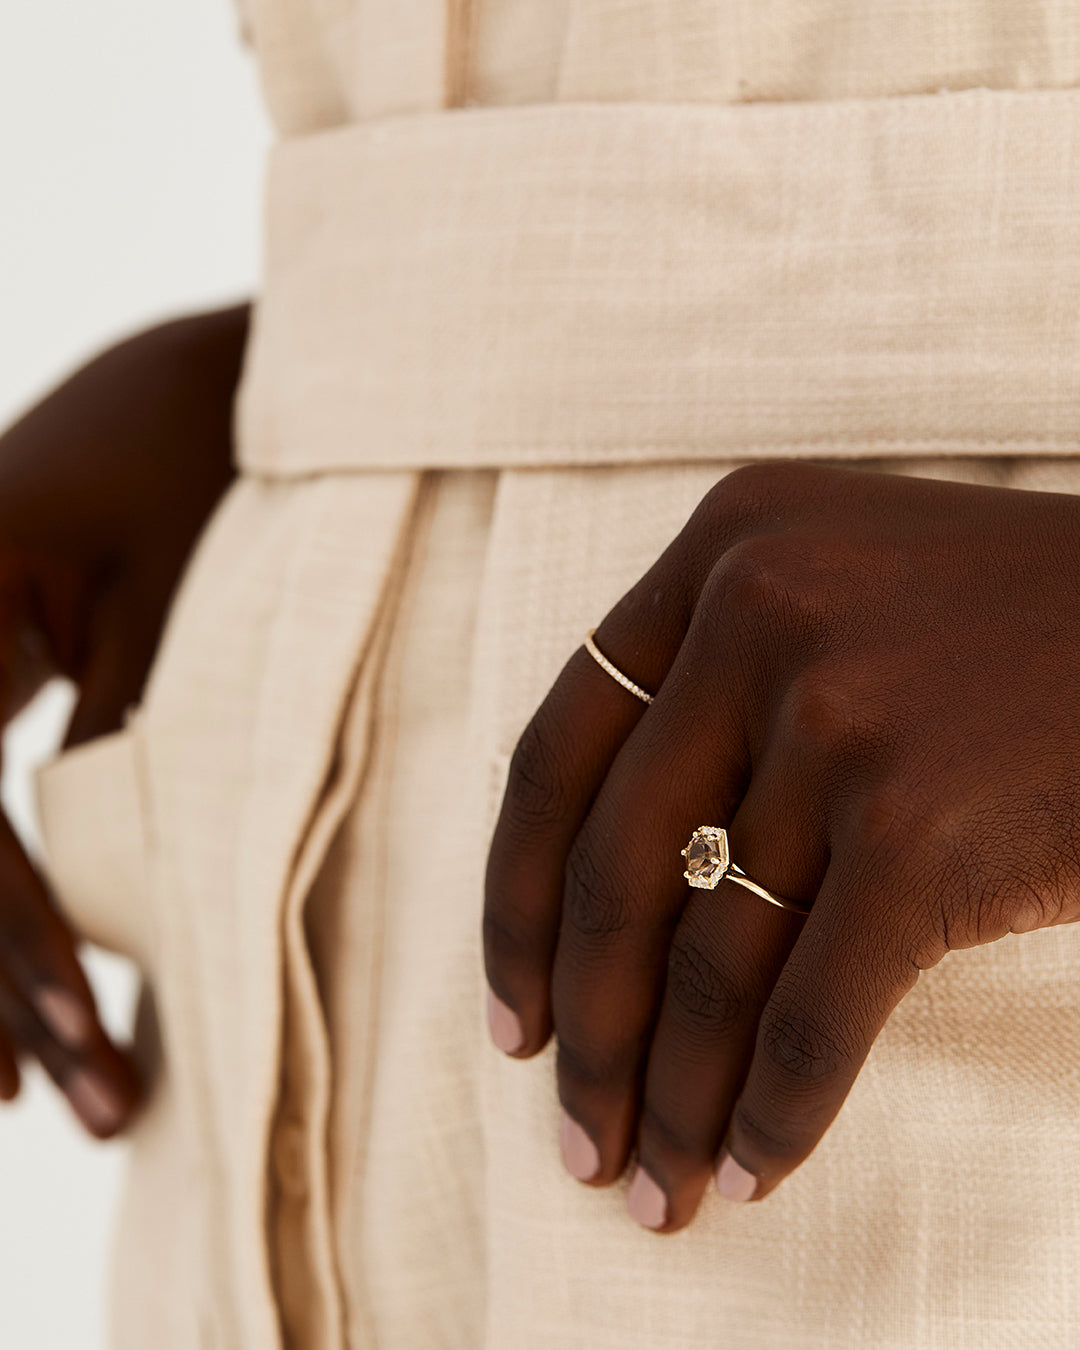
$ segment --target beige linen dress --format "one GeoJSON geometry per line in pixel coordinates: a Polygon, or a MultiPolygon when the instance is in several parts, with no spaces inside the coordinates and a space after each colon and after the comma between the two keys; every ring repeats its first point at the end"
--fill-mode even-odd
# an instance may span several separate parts
{"type": "Polygon", "coordinates": [[[626,1181],[600,1192],[575,1183],[559,1163],[553,1047],[524,1065],[496,1053],[486,1037],[480,934],[483,865],[514,741],[570,652],[678,530],[707,488],[737,462],[778,455],[862,460],[890,471],[1080,491],[1080,8],[1065,0],[250,0],[247,19],[281,137],[270,162],[265,280],[239,408],[241,475],[202,539],[174,608],[147,695],[124,732],[61,756],[39,778],[51,869],[62,903],[87,934],[136,958],[146,978],[139,1039],[154,1079],[150,1105],[135,1127],[116,1254],[112,1343],[119,1350],[646,1350],[906,1350],[1080,1347],[1080,931],[1056,928],[953,956],[925,975],[888,1023],[838,1120],[810,1161],[761,1205],[731,1207],[710,1190],[692,1226],[668,1239],[640,1230],[625,1214],[626,1181]]]}

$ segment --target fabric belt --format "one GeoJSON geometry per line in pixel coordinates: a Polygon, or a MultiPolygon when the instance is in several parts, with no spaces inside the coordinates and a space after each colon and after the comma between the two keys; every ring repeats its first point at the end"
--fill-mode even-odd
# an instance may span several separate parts
{"type": "Polygon", "coordinates": [[[798,455],[1077,453],[1080,442],[1080,92],[972,92],[794,104],[574,104],[460,110],[360,124],[284,141],[271,154],[265,277],[238,414],[242,463],[253,473],[289,476],[340,470],[618,463],[798,455]]]}

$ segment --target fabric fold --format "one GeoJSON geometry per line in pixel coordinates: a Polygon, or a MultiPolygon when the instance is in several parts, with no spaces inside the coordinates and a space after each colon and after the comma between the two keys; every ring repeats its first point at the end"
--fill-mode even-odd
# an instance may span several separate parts
{"type": "Polygon", "coordinates": [[[40,767],[34,779],[46,870],[54,893],[66,916],[80,936],[108,950],[129,957],[146,973],[155,966],[153,913],[148,892],[146,821],[137,717],[131,717],[124,729],[61,753],[40,767]]]}
{"type": "MultiPolygon", "coordinates": [[[[383,645],[375,638],[405,561],[419,475],[406,471],[371,479],[316,477],[288,488],[244,478],[228,494],[204,538],[178,597],[139,716],[147,792],[141,810],[148,834],[147,887],[160,949],[169,954],[154,984],[172,1098],[179,1102],[191,1179],[185,1203],[196,1218],[182,1256],[163,1274],[159,1298],[184,1302],[186,1288],[198,1289],[213,1315],[208,1343],[242,1350],[268,1350],[283,1343],[270,1251],[271,1130],[281,1090],[285,979],[312,1010],[294,913],[332,828],[333,780],[339,764],[340,736],[359,689],[376,674],[383,645]]],[[[309,1161],[327,1087],[325,1059],[314,1058],[296,1156],[309,1161]]],[[[144,1308],[133,1300],[117,1309],[117,1344],[144,1345],[144,1308]]],[[[325,1244],[312,1248],[321,1303],[332,1307],[332,1271],[327,1270],[325,1244]]],[[[60,847],[65,828],[76,829],[82,796],[52,833],[60,847]]],[[[305,1172],[301,1184],[325,1208],[325,1188],[305,1172]]],[[[132,1142],[136,1154],[151,1117],[136,1123],[132,1142]]]]}

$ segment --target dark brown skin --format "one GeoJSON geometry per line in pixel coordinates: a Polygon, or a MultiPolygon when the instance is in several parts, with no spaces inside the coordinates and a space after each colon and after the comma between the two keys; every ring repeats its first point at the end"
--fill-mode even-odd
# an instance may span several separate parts
{"type": "Polygon", "coordinates": [[[605,617],[595,637],[601,652],[657,698],[648,708],[604,673],[582,646],[574,653],[518,742],[488,862],[484,932],[487,974],[494,992],[521,1020],[520,1058],[535,1055],[555,1031],[560,1101],[600,1153],[593,1185],[616,1181],[634,1152],[667,1201],[654,1228],[672,1232],[688,1224],[725,1149],[754,1200],[767,1195],[808,1157],[836,1115],[883,1023],[921,974],[951,952],[1080,917],[1080,498],[777,463],[739,470],[716,485],[659,560],[605,617]],[[734,861],[766,888],[812,906],[808,918],[775,908],[726,880],[713,892],[687,887],[679,851],[699,824],[728,826],[734,861]]]}
{"type": "MultiPolygon", "coordinates": [[[[76,683],[79,697],[64,742],[69,747],[121,727],[126,709],[139,701],[173,590],[198,533],[232,477],[231,410],[247,328],[247,305],[160,325],[104,353],[65,382],[0,437],[0,703],[5,724],[51,676],[64,675],[76,683]]],[[[6,820],[0,815],[0,1097],[12,1099],[19,1089],[18,1059],[30,1054],[44,1066],[92,1135],[105,1139],[122,1129],[138,1106],[141,1085],[130,1057],[104,1032],[77,955],[77,935],[70,930],[6,820]]]]}

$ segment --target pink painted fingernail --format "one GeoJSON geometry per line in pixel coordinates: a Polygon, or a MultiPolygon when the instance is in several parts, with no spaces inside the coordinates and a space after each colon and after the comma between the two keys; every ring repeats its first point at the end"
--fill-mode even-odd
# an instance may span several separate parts
{"type": "Polygon", "coordinates": [[[564,1111],[561,1118],[559,1135],[562,1158],[567,1171],[578,1180],[587,1181],[593,1178],[600,1169],[600,1157],[596,1145],[581,1126],[564,1111]]]}
{"type": "Polygon", "coordinates": [[[521,1048],[526,1040],[521,1022],[516,1013],[507,1005],[489,988],[488,993],[488,1021],[491,1038],[496,1047],[505,1053],[512,1054],[521,1048]]]}
{"type": "Polygon", "coordinates": [[[627,1198],[627,1206],[631,1217],[644,1227],[651,1229],[660,1229],[667,1220],[667,1198],[664,1192],[655,1181],[640,1165],[636,1171],[627,1198]]]}
{"type": "Polygon", "coordinates": [[[68,990],[54,985],[46,985],[38,988],[34,996],[34,1003],[40,1017],[57,1041],[70,1049],[82,1049],[88,1045],[93,1036],[94,1022],[92,1016],[81,1000],[68,990]]]}
{"type": "Polygon", "coordinates": [[[757,1185],[757,1177],[738,1164],[725,1147],[722,1151],[715,1179],[718,1191],[726,1199],[739,1202],[749,1201],[754,1195],[757,1185]]]}
{"type": "Polygon", "coordinates": [[[110,1086],[98,1076],[87,1070],[80,1070],[65,1085],[66,1095],[80,1118],[92,1129],[101,1133],[111,1133],[122,1123],[124,1112],[122,1104],[110,1086]]]}

